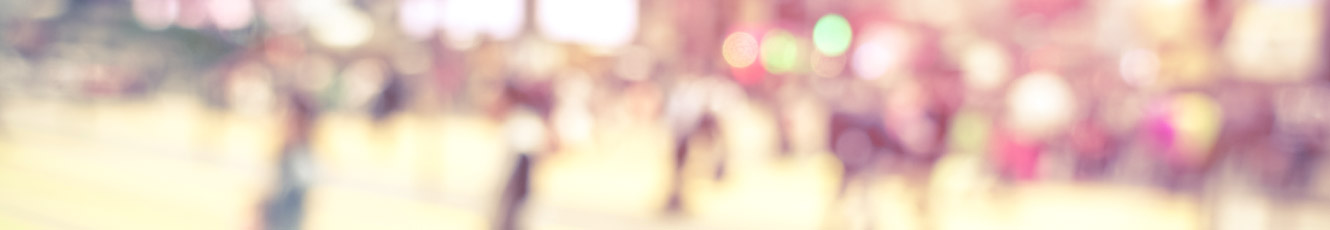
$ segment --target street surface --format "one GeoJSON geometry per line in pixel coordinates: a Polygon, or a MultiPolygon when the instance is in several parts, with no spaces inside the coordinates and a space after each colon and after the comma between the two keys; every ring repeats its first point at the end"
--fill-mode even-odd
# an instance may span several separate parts
{"type": "MultiPolygon", "coordinates": [[[[934,191],[926,208],[920,208],[920,190],[895,177],[879,177],[867,185],[853,185],[846,200],[835,200],[839,164],[826,153],[808,153],[780,159],[752,152],[775,150],[767,123],[775,120],[754,106],[732,119],[734,126],[757,127],[730,134],[732,156],[723,182],[707,181],[707,175],[686,175],[685,194],[688,211],[675,217],[661,214],[668,186],[672,143],[665,128],[652,126],[605,126],[597,133],[595,146],[579,146],[539,160],[534,169],[533,189],[525,225],[531,229],[850,229],[866,227],[881,229],[1204,229],[1212,223],[1201,201],[1150,189],[1123,185],[1046,182],[969,191],[934,191]]],[[[0,167],[0,229],[252,229],[280,140],[281,125],[274,117],[234,115],[209,111],[191,99],[167,96],[141,102],[83,104],[30,99],[1,102],[0,167]]],[[[320,118],[315,150],[319,167],[305,222],[310,229],[489,229],[501,187],[514,157],[504,149],[498,123],[478,116],[455,114],[424,115],[403,114],[377,126],[356,115],[332,114],[320,118]]],[[[1235,208],[1224,217],[1262,230],[1273,221],[1288,222],[1287,229],[1321,229],[1328,212],[1311,204],[1290,206],[1298,212],[1272,220],[1261,214],[1272,207],[1266,200],[1250,194],[1223,204],[1262,208],[1235,208]]]]}

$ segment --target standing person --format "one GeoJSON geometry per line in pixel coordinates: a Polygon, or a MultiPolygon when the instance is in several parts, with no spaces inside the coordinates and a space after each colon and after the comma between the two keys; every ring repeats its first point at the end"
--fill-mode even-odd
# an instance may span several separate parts
{"type": "Polygon", "coordinates": [[[287,126],[285,141],[278,159],[274,185],[272,186],[262,207],[262,229],[271,230],[294,230],[302,228],[301,223],[303,219],[306,194],[311,181],[312,167],[310,148],[310,142],[316,110],[312,101],[297,91],[292,90],[287,92],[287,126]]]}
{"type": "Polygon", "coordinates": [[[523,216],[531,190],[531,169],[540,155],[546,154],[553,149],[557,149],[548,125],[553,104],[548,82],[523,82],[516,80],[505,83],[502,100],[498,114],[502,114],[505,138],[510,151],[515,158],[500,198],[493,230],[506,230],[523,229],[524,220],[523,216]]]}
{"type": "MultiPolygon", "coordinates": [[[[701,114],[697,121],[692,124],[675,124],[679,126],[694,126],[683,130],[679,130],[680,134],[676,134],[673,170],[671,177],[671,184],[664,211],[670,215],[675,215],[684,213],[687,208],[684,204],[684,180],[688,159],[697,156],[689,153],[691,146],[697,144],[689,141],[695,138],[700,138],[701,140],[712,141],[709,144],[715,145],[720,134],[718,125],[713,114],[701,114]]],[[[714,176],[718,181],[723,175],[723,165],[718,164],[714,176]]]]}
{"type": "Polygon", "coordinates": [[[520,104],[515,106],[503,121],[506,142],[515,160],[503,189],[497,209],[495,223],[492,229],[499,230],[505,230],[524,229],[525,222],[523,217],[531,191],[531,170],[538,157],[551,149],[546,116],[543,117],[528,105],[520,104]]]}
{"type": "Polygon", "coordinates": [[[716,110],[724,105],[726,99],[725,92],[738,92],[737,87],[731,88],[720,76],[686,76],[678,80],[669,94],[662,110],[664,121],[672,129],[675,149],[673,171],[664,209],[665,214],[672,215],[681,214],[687,211],[683,186],[687,169],[700,162],[713,165],[702,166],[714,171],[708,172],[715,181],[724,180],[725,151],[720,118],[716,110]],[[700,146],[716,152],[702,153],[690,151],[699,149],[692,146],[700,146]],[[711,157],[711,161],[698,161],[689,159],[705,159],[711,157]]]}

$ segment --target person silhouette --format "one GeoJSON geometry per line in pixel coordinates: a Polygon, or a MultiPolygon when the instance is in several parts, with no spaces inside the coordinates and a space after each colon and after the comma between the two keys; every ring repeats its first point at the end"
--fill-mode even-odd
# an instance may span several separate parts
{"type": "Polygon", "coordinates": [[[310,139],[313,129],[313,124],[317,113],[312,100],[297,91],[292,90],[287,93],[287,127],[285,140],[277,161],[274,184],[271,188],[263,205],[262,215],[263,221],[262,229],[275,230],[294,230],[301,229],[305,209],[306,195],[311,183],[312,165],[310,146],[310,139]]]}

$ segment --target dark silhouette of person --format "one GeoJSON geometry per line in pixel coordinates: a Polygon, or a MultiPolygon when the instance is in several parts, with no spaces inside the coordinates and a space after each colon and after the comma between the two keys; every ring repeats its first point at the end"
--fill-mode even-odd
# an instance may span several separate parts
{"type": "Polygon", "coordinates": [[[381,123],[394,113],[400,111],[405,106],[406,94],[406,86],[401,76],[389,75],[384,81],[384,85],[376,95],[372,102],[370,110],[372,120],[376,123],[381,123]]]}

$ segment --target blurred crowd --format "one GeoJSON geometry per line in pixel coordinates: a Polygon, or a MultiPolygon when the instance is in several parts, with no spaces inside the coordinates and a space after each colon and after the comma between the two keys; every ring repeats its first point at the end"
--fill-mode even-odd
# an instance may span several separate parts
{"type": "MultiPolygon", "coordinates": [[[[503,127],[507,149],[517,156],[504,188],[495,229],[514,229],[528,193],[532,165],[602,141],[621,127],[659,125],[668,128],[672,148],[670,190],[659,208],[665,215],[688,212],[683,175],[701,172],[721,182],[741,155],[764,155],[780,159],[828,153],[839,161],[838,199],[852,201],[850,189],[887,175],[903,177],[924,194],[1052,181],[1118,183],[1159,189],[1187,196],[1201,196],[1221,183],[1249,184],[1271,198],[1297,201],[1326,199],[1330,186],[1321,174],[1330,131],[1330,91],[1325,60],[1326,1],[1315,0],[970,0],[413,0],[2,0],[0,6],[0,98],[50,98],[78,102],[141,100],[163,92],[186,92],[218,112],[248,116],[282,116],[287,132],[263,218],[270,229],[297,229],[312,156],[308,142],[318,115],[347,114],[377,122],[398,114],[478,114],[503,127]],[[759,128],[743,121],[753,111],[770,115],[775,122],[759,128]],[[775,137],[771,148],[740,148],[760,139],[764,135],[775,137]]],[[[23,110],[0,103],[0,110],[23,110]]]]}

